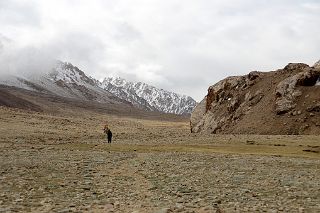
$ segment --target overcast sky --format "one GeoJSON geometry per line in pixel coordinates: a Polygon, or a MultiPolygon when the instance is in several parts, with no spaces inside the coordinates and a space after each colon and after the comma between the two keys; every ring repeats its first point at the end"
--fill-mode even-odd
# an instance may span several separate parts
{"type": "Polygon", "coordinates": [[[146,82],[164,89],[188,95],[199,101],[205,96],[208,87],[227,76],[246,74],[253,70],[268,71],[284,67],[288,62],[303,62],[311,65],[320,59],[320,0],[156,0],[0,0],[0,72],[22,72],[28,70],[43,70],[53,58],[73,63],[88,74],[98,79],[111,75],[123,77],[129,80],[146,82]]]}

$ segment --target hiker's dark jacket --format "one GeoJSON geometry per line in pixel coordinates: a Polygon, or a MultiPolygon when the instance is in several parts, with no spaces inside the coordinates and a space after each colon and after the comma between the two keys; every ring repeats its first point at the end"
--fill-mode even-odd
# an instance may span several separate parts
{"type": "Polygon", "coordinates": [[[112,138],[112,133],[110,129],[109,130],[108,128],[107,133],[108,138],[112,138]]]}

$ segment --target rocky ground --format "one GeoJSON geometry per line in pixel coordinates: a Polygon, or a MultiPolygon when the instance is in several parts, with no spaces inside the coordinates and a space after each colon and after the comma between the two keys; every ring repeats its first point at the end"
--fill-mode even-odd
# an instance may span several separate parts
{"type": "Polygon", "coordinates": [[[162,212],[320,212],[320,136],[287,136],[219,135],[190,134],[187,122],[142,120],[97,114],[86,112],[79,112],[79,116],[53,115],[0,108],[0,212],[162,212]],[[101,129],[106,119],[114,134],[114,142],[110,145],[105,143],[101,129]]]}

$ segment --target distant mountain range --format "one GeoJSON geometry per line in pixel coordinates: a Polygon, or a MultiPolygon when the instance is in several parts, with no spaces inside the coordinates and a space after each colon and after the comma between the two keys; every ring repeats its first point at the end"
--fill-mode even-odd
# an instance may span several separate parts
{"type": "Polygon", "coordinates": [[[70,63],[58,61],[55,66],[47,72],[44,72],[40,74],[18,75],[8,75],[0,78],[0,84],[16,87],[38,92],[52,94],[69,98],[74,98],[79,100],[94,101],[102,103],[119,103],[133,106],[150,111],[158,111],[167,113],[182,114],[190,114],[197,103],[192,98],[163,90],[140,82],[136,83],[128,82],[124,79],[118,78],[105,78],[103,82],[101,82],[87,75],[77,67],[70,63]]]}
{"type": "Polygon", "coordinates": [[[141,107],[148,110],[155,111],[155,110],[167,113],[182,114],[190,114],[196,105],[196,101],[189,96],[181,95],[161,89],[155,87],[141,82],[129,82],[124,79],[119,77],[113,78],[109,77],[104,79],[102,83],[102,88],[110,92],[116,96],[122,99],[130,102],[137,107],[141,107]]]}

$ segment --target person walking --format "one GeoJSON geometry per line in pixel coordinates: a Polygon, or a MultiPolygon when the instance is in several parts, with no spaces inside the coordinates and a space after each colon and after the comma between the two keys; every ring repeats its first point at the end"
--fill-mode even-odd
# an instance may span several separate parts
{"type": "Polygon", "coordinates": [[[112,133],[110,129],[107,130],[107,135],[108,143],[111,143],[112,139],[112,133]]]}
{"type": "Polygon", "coordinates": [[[111,143],[112,139],[112,133],[109,127],[108,126],[107,121],[104,127],[104,132],[106,135],[108,143],[111,143]]]}

